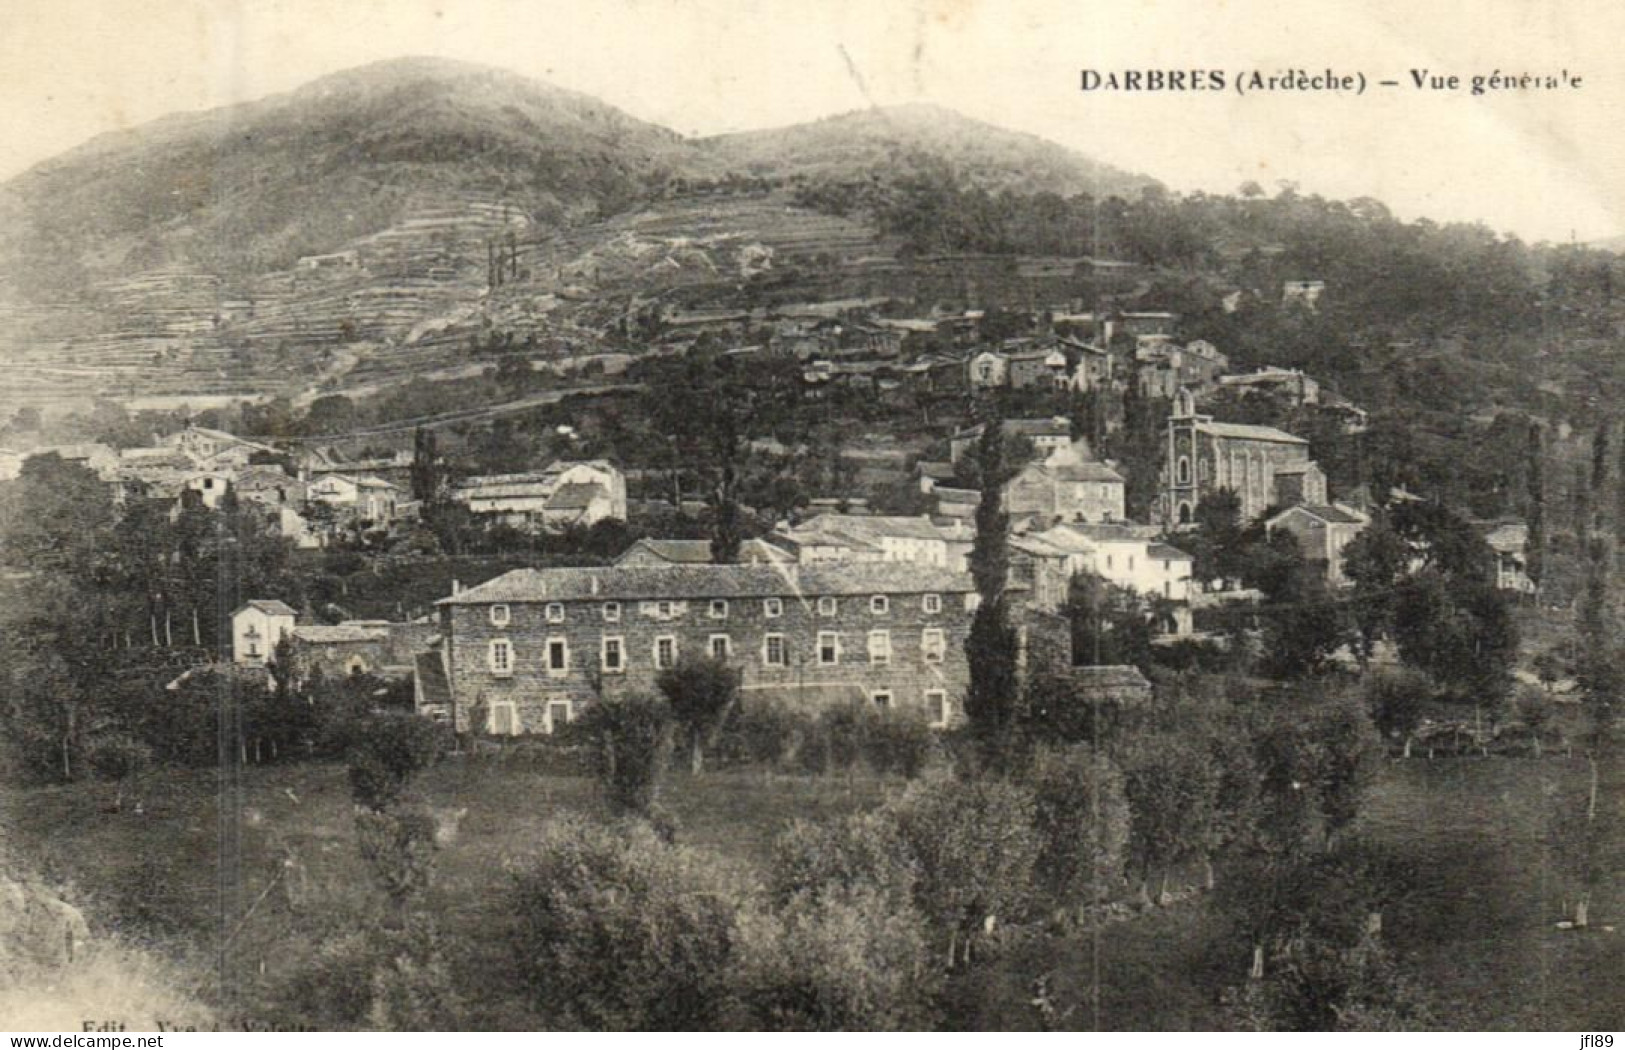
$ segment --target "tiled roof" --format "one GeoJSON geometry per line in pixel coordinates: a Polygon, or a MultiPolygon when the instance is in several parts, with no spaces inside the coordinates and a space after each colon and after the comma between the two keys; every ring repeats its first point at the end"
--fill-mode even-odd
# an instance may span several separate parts
{"type": "Polygon", "coordinates": [[[1318,505],[1302,504],[1289,508],[1276,517],[1273,521],[1296,511],[1301,511],[1328,523],[1335,524],[1363,524],[1367,519],[1349,509],[1332,505],[1318,505]]]}
{"type": "Polygon", "coordinates": [[[1110,665],[1106,666],[1078,666],[1070,669],[1070,675],[1075,684],[1086,690],[1093,691],[1122,690],[1127,689],[1142,690],[1149,689],[1151,684],[1136,667],[1129,665],[1110,665]]]}
{"type": "Polygon", "coordinates": [[[388,638],[387,629],[349,624],[331,625],[321,625],[300,626],[295,628],[293,633],[298,640],[310,644],[340,644],[384,640],[388,638]]]}
{"type": "Polygon", "coordinates": [[[260,599],[248,601],[235,612],[240,612],[248,608],[253,608],[261,612],[271,615],[278,615],[297,616],[296,610],[279,600],[271,600],[260,599]]]}
{"type": "Polygon", "coordinates": [[[548,500],[547,509],[587,509],[595,499],[608,497],[607,491],[602,485],[595,483],[582,483],[578,482],[561,485],[548,500]]]}
{"type": "Polygon", "coordinates": [[[1275,428],[1266,426],[1210,421],[1204,421],[1197,424],[1198,430],[1221,437],[1250,440],[1308,445],[1308,441],[1275,428]]]}
{"type": "Polygon", "coordinates": [[[1148,546],[1147,556],[1153,559],[1171,561],[1194,561],[1192,556],[1170,545],[1161,543],[1153,543],[1148,546]]]}
{"type": "Polygon", "coordinates": [[[860,563],[852,564],[788,565],[744,564],[722,565],[619,566],[603,568],[517,569],[443,600],[438,605],[585,600],[634,600],[820,596],[889,593],[965,592],[973,589],[969,575],[907,563],[860,563]]]}
{"type": "Polygon", "coordinates": [[[1043,463],[1040,468],[1050,473],[1059,480],[1071,482],[1091,482],[1123,484],[1125,480],[1121,474],[1105,464],[1097,461],[1086,461],[1077,463],[1043,463]]]}
{"type": "Polygon", "coordinates": [[[639,552],[646,552],[673,564],[709,564],[712,559],[710,541],[701,539],[659,539],[645,538],[639,540],[620,557],[624,558],[639,552]]]}
{"type": "Polygon", "coordinates": [[[437,651],[415,653],[414,662],[419,694],[422,703],[427,704],[449,706],[452,702],[452,695],[441,652],[437,651]]]}

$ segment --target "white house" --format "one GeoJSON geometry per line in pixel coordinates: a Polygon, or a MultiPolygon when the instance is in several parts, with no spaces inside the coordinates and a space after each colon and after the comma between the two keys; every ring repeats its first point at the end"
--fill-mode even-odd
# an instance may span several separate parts
{"type": "Polygon", "coordinates": [[[399,488],[392,483],[370,475],[358,477],[330,473],[311,483],[307,489],[307,501],[314,503],[322,503],[333,507],[352,519],[383,524],[393,520],[399,496],[399,488]]]}
{"type": "Polygon", "coordinates": [[[211,510],[218,509],[220,503],[231,485],[231,474],[219,471],[194,471],[186,475],[183,485],[185,491],[196,493],[199,500],[203,506],[211,510]]]}
{"type": "Polygon", "coordinates": [[[995,388],[1005,386],[1008,381],[1009,355],[1000,352],[989,350],[973,355],[969,363],[969,382],[973,390],[995,388]]]}
{"type": "Polygon", "coordinates": [[[233,661],[238,664],[248,666],[264,666],[274,655],[277,644],[294,630],[297,614],[293,609],[280,600],[250,600],[232,614],[233,661]]]}

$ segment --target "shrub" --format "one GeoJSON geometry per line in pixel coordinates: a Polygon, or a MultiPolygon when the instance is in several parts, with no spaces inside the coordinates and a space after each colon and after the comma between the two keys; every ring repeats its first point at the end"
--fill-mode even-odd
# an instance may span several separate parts
{"type": "Polygon", "coordinates": [[[428,888],[433,879],[433,855],[435,848],[435,824],[431,815],[421,810],[382,812],[374,810],[357,814],[355,819],[359,851],[371,876],[396,914],[402,911],[414,896],[428,888]]]}
{"type": "Polygon", "coordinates": [[[652,812],[671,749],[671,718],[669,708],[664,702],[645,696],[633,696],[621,700],[600,702],[592,706],[584,720],[583,730],[594,740],[598,773],[612,806],[618,813],[647,816],[652,812]]]}
{"type": "Polygon", "coordinates": [[[434,930],[425,923],[414,923],[409,929],[384,937],[378,964],[372,973],[370,1005],[366,1017],[369,1028],[382,1031],[454,1031],[465,1027],[460,1021],[464,1008],[454,988],[449,970],[434,930]]]}
{"type": "Polygon", "coordinates": [[[828,745],[829,765],[838,770],[850,771],[863,756],[876,718],[868,712],[853,705],[833,707],[823,712],[818,719],[818,728],[828,745]]]}
{"type": "Polygon", "coordinates": [[[726,726],[723,746],[732,757],[767,766],[777,765],[792,751],[797,735],[806,726],[806,720],[797,717],[779,705],[770,703],[748,703],[741,706],[726,726]]]}
{"type": "Polygon", "coordinates": [[[642,822],[607,828],[571,817],[545,827],[536,856],[515,873],[510,908],[514,921],[511,943],[518,972],[534,995],[537,1008],[565,1030],[692,1030],[714,1028],[729,1009],[729,973],[734,953],[739,894],[687,851],[665,844],[642,822]]]}
{"type": "Polygon", "coordinates": [[[446,743],[446,730],[437,723],[417,715],[380,714],[367,717],[358,728],[350,744],[349,780],[355,802],[379,812],[400,799],[412,777],[438,759],[446,743]]]}
{"type": "Polygon", "coordinates": [[[923,923],[912,906],[872,890],[861,889],[824,896],[797,896],[776,916],[756,916],[742,920],[737,982],[742,1010],[738,1026],[761,1030],[867,1031],[917,1031],[931,1029],[937,1020],[936,1002],[941,983],[941,968],[932,965],[923,923]]]}
{"type": "Polygon", "coordinates": [[[797,765],[803,773],[813,776],[820,776],[828,772],[832,764],[832,756],[833,750],[829,734],[823,724],[808,722],[802,726],[798,736],[795,752],[797,765]]]}
{"type": "Polygon", "coordinates": [[[1401,667],[1372,674],[1366,688],[1366,700],[1372,720],[1379,731],[1386,737],[1405,741],[1408,748],[1410,738],[1420,724],[1425,705],[1437,692],[1436,686],[1426,674],[1412,668],[1401,667]]]}
{"type": "Polygon", "coordinates": [[[870,720],[863,743],[868,762],[875,771],[881,775],[895,773],[910,779],[916,778],[924,769],[933,749],[933,732],[921,718],[903,714],[895,714],[870,720]]]}
{"type": "Polygon", "coordinates": [[[1131,821],[1121,773],[1105,754],[1083,745],[1063,749],[1044,749],[1037,752],[1028,778],[1034,799],[1034,826],[1041,844],[1037,868],[1046,887],[1060,900],[1095,901],[1121,881],[1131,821]]]}
{"type": "Polygon", "coordinates": [[[826,895],[866,888],[904,904],[909,902],[917,876],[914,860],[887,813],[854,814],[842,820],[814,823],[798,819],[775,840],[768,881],[772,899],[782,906],[798,895],[826,895]]]}
{"type": "Polygon", "coordinates": [[[967,958],[973,933],[989,918],[1020,919],[1030,899],[1035,865],[1041,848],[1033,826],[1035,806],[1032,794],[1019,786],[988,775],[964,781],[944,774],[919,779],[900,797],[884,808],[914,858],[919,874],[915,895],[917,907],[947,939],[950,963],[959,944],[964,943],[967,958]]]}

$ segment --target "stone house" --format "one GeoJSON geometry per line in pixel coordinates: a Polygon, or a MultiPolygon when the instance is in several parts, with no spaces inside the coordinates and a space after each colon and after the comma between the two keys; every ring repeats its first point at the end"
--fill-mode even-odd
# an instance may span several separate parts
{"type": "Polygon", "coordinates": [[[1342,586],[1350,582],[1344,572],[1344,549],[1370,522],[1366,516],[1352,508],[1339,505],[1302,504],[1290,507],[1265,522],[1267,534],[1283,529],[1296,539],[1306,562],[1317,568],[1330,586],[1342,586]]]}
{"type": "MultiPolygon", "coordinates": [[[[590,703],[655,691],[658,672],[693,656],[720,658],[740,669],[745,703],[773,702],[808,711],[848,703],[897,710],[942,727],[958,721],[969,673],[963,648],[976,598],[968,575],[914,564],[830,564],[826,565],[686,565],[516,570],[439,601],[439,656],[455,727],[506,735],[546,733],[579,716],[590,703]]],[[[436,691],[439,674],[432,672],[419,693],[436,691]]]]}
{"type": "Polygon", "coordinates": [[[1009,481],[1005,491],[1005,509],[1013,518],[1030,514],[1044,526],[1058,522],[1122,522],[1125,518],[1125,478],[1109,465],[1088,458],[1087,444],[1079,442],[1053,452],[1041,461],[1027,464],[1009,481]]]}

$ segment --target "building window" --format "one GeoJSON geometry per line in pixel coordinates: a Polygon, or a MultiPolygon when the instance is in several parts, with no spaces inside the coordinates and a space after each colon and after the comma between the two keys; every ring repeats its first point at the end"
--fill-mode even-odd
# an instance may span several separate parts
{"type": "Polygon", "coordinates": [[[714,599],[709,602],[709,616],[714,619],[723,619],[727,618],[729,611],[729,606],[726,600],[718,599],[714,599]]]}
{"type": "Polygon", "coordinates": [[[1107,554],[1106,559],[1106,568],[1109,570],[1114,567],[1114,556],[1110,554],[1107,554]]]}
{"type": "Polygon", "coordinates": [[[621,673],[624,669],[624,658],[623,639],[619,636],[607,636],[602,640],[601,662],[602,669],[608,673],[621,673]]]}
{"type": "Polygon", "coordinates": [[[569,657],[567,640],[561,638],[549,638],[546,644],[546,657],[548,673],[555,675],[561,675],[567,673],[569,668],[569,657]]]}
{"type": "Polygon", "coordinates": [[[927,629],[922,632],[921,648],[924,661],[930,663],[940,663],[944,660],[946,646],[944,632],[940,629],[927,629]]]}
{"type": "Polygon", "coordinates": [[[621,607],[619,602],[605,602],[602,607],[603,619],[607,622],[619,622],[621,618],[621,607]]]}
{"type": "Polygon", "coordinates": [[[893,696],[890,690],[879,690],[871,693],[871,698],[876,707],[883,709],[889,709],[891,705],[893,696]]]}
{"type": "Polygon", "coordinates": [[[824,617],[832,617],[837,614],[838,608],[836,599],[832,597],[822,597],[818,599],[817,607],[818,615],[824,617]]]}
{"type": "Polygon", "coordinates": [[[1190,462],[1188,458],[1183,456],[1179,458],[1177,468],[1177,479],[1179,484],[1184,485],[1188,485],[1190,481],[1190,462]]]}
{"type": "Polygon", "coordinates": [[[927,711],[927,715],[932,726],[938,728],[944,728],[948,725],[950,712],[946,692],[942,690],[927,690],[924,695],[927,711]]]}
{"type": "Polygon", "coordinates": [[[891,641],[889,631],[881,630],[870,631],[868,638],[868,651],[871,664],[889,664],[891,660],[891,641]]]}
{"type": "Polygon", "coordinates": [[[712,634],[709,639],[709,646],[711,658],[718,661],[727,661],[731,654],[731,642],[729,636],[725,634],[712,634]]]}
{"type": "Polygon", "coordinates": [[[488,658],[489,668],[493,674],[503,676],[512,675],[512,650],[509,641],[505,639],[494,639],[489,643],[488,658]]]}
{"type": "Polygon", "coordinates": [[[836,632],[818,632],[818,662],[822,665],[833,665],[839,663],[840,652],[839,637],[836,632]]]}
{"type": "Polygon", "coordinates": [[[766,666],[785,666],[787,661],[784,636],[780,634],[767,634],[764,639],[763,650],[763,661],[766,666]]]}
{"type": "Polygon", "coordinates": [[[671,619],[674,615],[674,603],[667,601],[661,601],[656,603],[656,614],[659,619],[671,619]]]}
{"type": "Polygon", "coordinates": [[[778,598],[769,598],[764,600],[764,615],[769,618],[776,618],[782,615],[782,600],[778,598]]]}
{"type": "Polygon", "coordinates": [[[563,604],[559,603],[549,603],[546,607],[546,621],[549,623],[563,623],[565,620],[565,612],[563,604]]]}
{"type": "Polygon", "coordinates": [[[677,639],[673,636],[661,636],[655,639],[654,648],[654,658],[656,669],[663,670],[674,667],[677,661],[677,639]]]}
{"type": "Polygon", "coordinates": [[[1133,571],[1135,568],[1135,557],[1132,555],[1128,555],[1128,564],[1127,566],[1129,571],[1133,571]]]}
{"type": "Polygon", "coordinates": [[[568,698],[549,698],[546,709],[546,731],[551,734],[556,732],[573,720],[573,704],[568,698]]]}
{"type": "Polygon", "coordinates": [[[522,731],[516,704],[512,701],[493,701],[489,706],[485,730],[492,735],[517,735],[522,731]]]}
{"type": "Polygon", "coordinates": [[[871,597],[870,605],[872,614],[879,615],[886,615],[889,611],[889,600],[887,596],[881,595],[876,595],[871,597]]]}
{"type": "Polygon", "coordinates": [[[941,611],[942,603],[940,594],[927,594],[923,596],[922,605],[923,612],[927,614],[939,614],[941,611]]]}
{"type": "Polygon", "coordinates": [[[505,626],[509,624],[510,620],[510,609],[508,605],[504,604],[496,604],[491,606],[490,611],[490,621],[493,626],[505,626]]]}

